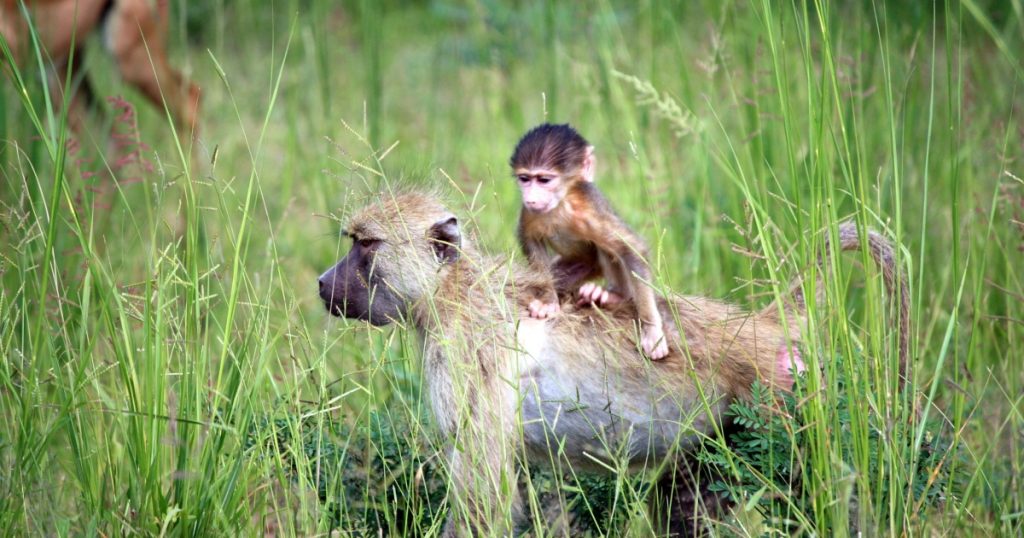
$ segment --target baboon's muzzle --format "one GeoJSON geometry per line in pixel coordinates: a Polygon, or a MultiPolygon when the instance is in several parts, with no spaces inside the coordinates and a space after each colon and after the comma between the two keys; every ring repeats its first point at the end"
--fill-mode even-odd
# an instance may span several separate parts
{"type": "Polygon", "coordinates": [[[319,296],[323,300],[325,307],[331,315],[342,317],[353,317],[346,312],[345,305],[347,304],[343,296],[335,298],[336,276],[336,267],[333,267],[320,276],[318,280],[319,290],[319,296]]]}
{"type": "Polygon", "coordinates": [[[329,313],[335,316],[367,321],[376,326],[386,325],[400,317],[402,303],[387,287],[377,285],[376,277],[367,270],[370,261],[353,250],[336,265],[322,274],[318,279],[319,295],[329,313]]]}

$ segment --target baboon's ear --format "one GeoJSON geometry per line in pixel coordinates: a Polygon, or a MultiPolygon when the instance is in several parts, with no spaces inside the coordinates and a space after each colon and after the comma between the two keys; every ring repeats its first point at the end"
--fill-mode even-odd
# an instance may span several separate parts
{"type": "Polygon", "coordinates": [[[594,153],[594,146],[591,145],[586,147],[581,170],[581,175],[585,182],[594,182],[595,174],[595,163],[596,159],[594,153]]]}
{"type": "Polygon", "coordinates": [[[433,251],[438,261],[443,264],[451,263],[458,259],[461,245],[461,235],[457,218],[453,216],[441,220],[432,225],[428,232],[428,239],[432,244],[433,251]]]}

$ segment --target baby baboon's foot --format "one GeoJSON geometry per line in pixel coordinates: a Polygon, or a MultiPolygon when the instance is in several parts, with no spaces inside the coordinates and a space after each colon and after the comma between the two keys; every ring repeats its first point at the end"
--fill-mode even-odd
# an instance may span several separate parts
{"type": "Polygon", "coordinates": [[[578,293],[579,297],[577,304],[579,306],[590,304],[597,306],[608,306],[617,304],[622,302],[622,297],[616,293],[607,289],[602,288],[601,286],[594,283],[585,283],[580,288],[578,293]]]}
{"type": "Polygon", "coordinates": [[[652,360],[659,360],[665,358],[669,352],[663,329],[660,324],[656,325],[645,325],[642,332],[641,339],[642,348],[647,356],[652,360]]]}
{"type": "Polygon", "coordinates": [[[550,303],[546,303],[538,299],[533,299],[528,306],[528,313],[531,318],[540,319],[545,319],[553,316],[560,311],[560,306],[558,302],[550,303]]]}

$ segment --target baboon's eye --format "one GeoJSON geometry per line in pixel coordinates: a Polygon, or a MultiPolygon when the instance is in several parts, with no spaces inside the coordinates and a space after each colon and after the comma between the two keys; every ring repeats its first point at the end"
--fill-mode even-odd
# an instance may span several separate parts
{"type": "Polygon", "coordinates": [[[375,239],[364,238],[356,240],[356,244],[360,247],[364,249],[369,249],[377,245],[381,241],[375,239]]]}
{"type": "Polygon", "coordinates": [[[530,176],[526,175],[520,175],[519,174],[518,179],[521,183],[529,183],[530,179],[530,176]]]}
{"type": "Polygon", "coordinates": [[[538,183],[543,185],[549,183],[554,178],[543,176],[537,178],[538,183]]]}

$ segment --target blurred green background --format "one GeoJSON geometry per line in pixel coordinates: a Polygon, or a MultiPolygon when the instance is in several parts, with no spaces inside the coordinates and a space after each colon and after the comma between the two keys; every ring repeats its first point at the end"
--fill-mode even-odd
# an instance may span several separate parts
{"type": "MultiPolygon", "coordinates": [[[[681,293],[711,295],[752,308],[766,305],[775,287],[813,264],[824,237],[816,232],[847,217],[884,231],[899,242],[913,297],[914,381],[909,404],[893,397],[891,321],[872,271],[856,253],[843,263],[823,309],[813,309],[808,336],[817,368],[803,416],[814,448],[796,454],[808,475],[801,533],[1018,535],[1024,526],[1024,416],[1024,185],[1022,107],[1024,13],[1020,0],[919,2],[626,1],[209,1],[172,3],[170,58],[203,89],[199,138],[179,148],[165,116],[121,82],[99,39],[89,41],[85,66],[99,96],[121,96],[138,105],[134,123],[103,99],[80,133],[60,129],[59,114],[47,120],[44,80],[36,63],[5,63],[0,98],[0,462],[0,528],[13,535],[171,534],[175,535],[377,533],[377,527],[437,533],[440,524],[413,494],[415,472],[384,466],[395,493],[376,524],[353,523],[345,515],[382,498],[365,482],[321,484],[312,468],[337,462],[315,447],[358,448],[368,460],[383,449],[379,418],[414,424],[405,436],[417,462],[441,458],[419,393],[417,340],[406,332],[328,319],[316,295],[316,277],[349,248],[337,235],[345,214],[397,184],[443,185],[488,252],[513,253],[518,196],[506,164],[518,136],[541,121],[570,122],[598,148],[597,182],[621,216],[650,242],[658,281],[681,293]],[[925,504],[904,471],[919,459],[924,429],[904,419],[912,411],[925,415],[955,447],[934,472],[962,471],[962,484],[931,483],[943,502],[925,504]],[[853,446],[837,442],[839,397],[848,395],[853,446]],[[12,76],[17,71],[27,83],[24,102],[12,76]],[[834,362],[863,353],[877,360],[834,362]]],[[[618,508],[629,525],[604,526],[605,532],[644,535],[643,489],[622,478],[618,508]]],[[[786,528],[746,507],[717,531],[758,535],[786,528]]]]}

